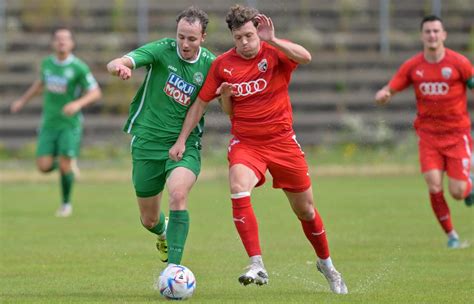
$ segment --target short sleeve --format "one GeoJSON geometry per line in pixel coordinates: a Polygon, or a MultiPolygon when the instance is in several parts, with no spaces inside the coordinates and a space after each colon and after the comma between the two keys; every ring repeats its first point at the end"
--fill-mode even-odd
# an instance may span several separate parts
{"type": "Polygon", "coordinates": [[[410,61],[406,61],[398,70],[392,78],[389,83],[389,88],[395,91],[401,91],[408,87],[411,83],[410,73],[411,67],[410,61]]]}
{"type": "Polygon", "coordinates": [[[205,102],[209,102],[213,100],[213,99],[217,97],[216,92],[217,88],[220,86],[223,81],[219,74],[218,63],[219,65],[219,60],[214,60],[207,75],[206,79],[203,86],[200,91],[199,96],[200,99],[205,102]]]}
{"type": "Polygon", "coordinates": [[[84,90],[88,91],[98,87],[98,84],[95,78],[86,64],[85,64],[81,66],[81,72],[79,80],[80,85],[84,90]]]}
{"type": "Polygon", "coordinates": [[[149,65],[159,61],[159,55],[163,50],[169,43],[169,41],[163,39],[158,41],[157,41],[146,44],[132,51],[125,55],[125,57],[130,58],[133,64],[134,69],[149,65]]]}

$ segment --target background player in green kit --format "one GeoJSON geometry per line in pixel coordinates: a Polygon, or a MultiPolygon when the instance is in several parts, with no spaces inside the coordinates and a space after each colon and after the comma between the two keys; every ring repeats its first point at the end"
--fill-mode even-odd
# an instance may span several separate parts
{"type": "Polygon", "coordinates": [[[200,141],[204,120],[200,122],[186,143],[186,153],[181,161],[176,162],[168,158],[168,151],[179,136],[187,111],[196,98],[206,77],[211,64],[216,57],[201,45],[206,35],[208,17],[205,12],[195,7],[188,7],[177,16],[177,34],[176,39],[165,38],[145,45],[129,53],[123,57],[112,60],[107,66],[109,73],[124,80],[131,78],[131,70],[145,66],[147,71],[144,81],[133,100],[130,109],[129,118],[124,128],[125,132],[132,134],[131,151],[133,162],[132,178],[139,206],[141,221],[144,227],[158,236],[157,247],[161,261],[180,265],[189,228],[189,215],[187,209],[187,201],[188,195],[200,172],[200,141]],[[169,195],[169,221],[167,224],[160,206],[162,192],[166,184],[169,195]]]}
{"type": "Polygon", "coordinates": [[[53,33],[52,47],[55,53],[43,59],[41,64],[40,79],[36,80],[24,94],[11,105],[11,112],[16,113],[36,95],[43,91],[43,104],[42,119],[38,134],[37,157],[37,167],[41,172],[46,173],[53,171],[59,165],[61,179],[62,203],[55,215],[66,218],[72,214],[71,193],[74,181],[73,162],[78,156],[82,133],[82,116],[81,109],[101,98],[101,91],[88,66],[81,60],[71,53],[74,46],[74,42],[71,31],[66,28],[58,28],[53,33]]]}

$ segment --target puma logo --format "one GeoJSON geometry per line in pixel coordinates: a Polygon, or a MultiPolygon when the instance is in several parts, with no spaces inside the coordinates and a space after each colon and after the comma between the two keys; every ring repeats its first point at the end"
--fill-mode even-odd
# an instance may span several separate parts
{"type": "Polygon", "coordinates": [[[234,222],[240,222],[244,224],[245,224],[245,217],[239,218],[234,218],[236,217],[233,218],[234,222]]]}
{"type": "Polygon", "coordinates": [[[229,70],[229,69],[224,68],[223,70],[224,72],[229,74],[229,76],[233,76],[232,75],[233,68],[229,70]]]}

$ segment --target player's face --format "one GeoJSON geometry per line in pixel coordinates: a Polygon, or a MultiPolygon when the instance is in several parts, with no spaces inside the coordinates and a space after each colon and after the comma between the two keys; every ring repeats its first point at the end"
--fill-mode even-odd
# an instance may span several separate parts
{"type": "Polygon", "coordinates": [[[250,59],[256,56],[260,49],[260,39],[257,33],[257,30],[252,21],[249,21],[241,27],[237,29],[232,30],[232,34],[237,53],[243,57],[243,58],[250,59]]]}
{"type": "Polygon", "coordinates": [[[430,50],[436,50],[443,46],[447,35],[445,31],[441,22],[436,20],[437,21],[430,21],[423,24],[421,35],[421,39],[424,45],[424,48],[430,50]]]}
{"type": "Polygon", "coordinates": [[[61,29],[57,31],[56,31],[53,37],[52,45],[55,52],[60,55],[62,56],[67,55],[71,52],[74,46],[74,42],[70,31],[66,29],[61,29]]]}
{"type": "Polygon", "coordinates": [[[196,59],[201,44],[204,40],[205,36],[202,32],[202,27],[200,21],[195,21],[194,23],[190,23],[184,19],[182,19],[178,22],[177,29],[177,39],[178,47],[180,54],[183,59],[190,60],[196,59]]]}

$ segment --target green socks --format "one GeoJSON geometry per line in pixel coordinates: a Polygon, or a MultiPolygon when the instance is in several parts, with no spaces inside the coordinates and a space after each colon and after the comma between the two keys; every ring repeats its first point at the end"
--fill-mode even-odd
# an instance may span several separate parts
{"type": "Polygon", "coordinates": [[[179,264],[181,263],[181,261],[186,240],[189,229],[189,214],[187,210],[171,210],[170,213],[167,231],[168,255],[168,263],[179,264]]]}
{"type": "Polygon", "coordinates": [[[70,198],[71,198],[72,189],[74,181],[74,174],[71,172],[68,173],[59,175],[61,176],[61,179],[62,200],[63,204],[65,203],[69,203],[71,202],[70,198]]]}

